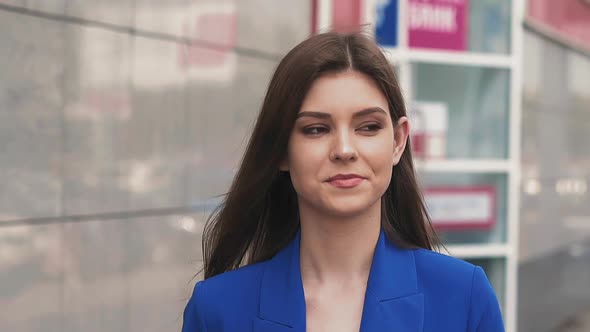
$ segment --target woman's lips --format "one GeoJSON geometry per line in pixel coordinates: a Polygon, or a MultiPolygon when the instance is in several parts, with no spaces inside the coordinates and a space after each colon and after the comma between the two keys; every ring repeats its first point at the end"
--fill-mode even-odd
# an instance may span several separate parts
{"type": "Polygon", "coordinates": [[[340,175],[330,178],[328,181],[328,183],[336,187],[341,188],[351,188],[355,187],[364,181],[364,178],[363,178],[359,176],[340,175]]]}

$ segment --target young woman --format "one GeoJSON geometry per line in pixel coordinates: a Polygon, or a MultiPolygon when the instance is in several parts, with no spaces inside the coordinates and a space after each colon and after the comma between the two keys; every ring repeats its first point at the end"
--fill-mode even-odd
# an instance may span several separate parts
{"type": "Polygon", "coordinates": [[[238,172],[222,205],[210,218],[203,237],[205,281],[198,282],[184,312],[183,332],[288,331],[479,331],[504,331],[498,300],[482,269],[460,260],[433,252],[436,241],[415,176],[409,140],[410,127],[399,86],[391,66],[373,40],[362,34],[325,33],[310,38],[292,49],[279,64],[271,81],[259,116],[238,172]]]}

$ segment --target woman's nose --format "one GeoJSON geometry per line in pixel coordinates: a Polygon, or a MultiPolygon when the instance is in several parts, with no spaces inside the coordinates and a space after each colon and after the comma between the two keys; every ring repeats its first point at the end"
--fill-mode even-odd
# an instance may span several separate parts
{"type": "Polygon", "coordinates": [[[348,132],[342,132],[335,136],[333,146],[330,155],[330,159],[333,161],[349,161],[356,160],[358,156],[354,143],[351,136],[348,132]]]}

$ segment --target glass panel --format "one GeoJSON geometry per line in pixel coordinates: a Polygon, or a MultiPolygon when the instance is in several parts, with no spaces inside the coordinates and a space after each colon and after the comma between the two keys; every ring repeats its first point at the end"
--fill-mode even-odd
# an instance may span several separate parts
{"type": "Polygon", "coordinates": [[[67,0],[66,9],[66,14],[75,17],[87,20],[113,24],[124,27],[133,27],[134,15],[133,11],[134,7],[134,0],[104,0],[98,1],[76,0],[67,0]]]}
{"type": "Polygon", "coordinates": [[[236,3],[239,14],[237,29],[237,42],[238,46],[259,51],[268,52],[278,60],[278,56],[287,52],[298,43],[310,35],[311,29],[311,5],[314,1],[287,1],[265,0],[232,0],[236,3]]]}
{"type": "Polygon", "coordinates": [[[135,331],[152,332],[163,331],[180,331],[180,322],[179,318],[195,283],[202,275],[193,278],[202,266],[201,242],[204,214],[196,213],[192,215],[178,215],[111,220],[99,220],[62,223],[51,225],[28,225],[0,227],[0,302],[2,306],[2,318],[0,322],[0,331],[32,332],[37,331],[61,332],[94,331],[135,331]]]}
{"type": "MultiPolygon", "coordinates": [[[[172,37],[179,37],[188,36],[195,39],[202,40],[207,31],[198,31],[199,27],[203,28],[199,23],[199,18],[203,17],[202,7],[209,7],[211,11],[215,10],[215,5],[213,2],[184,0],[169,0],[165,1],[149,0],[134,0],[134,9],[135,14],[134,23],[136,28],[140,31],[146,31],[166,34],[172,37]]],[[[213,30],[219,27],[212,27],[213,30]]]]}
{"type": "Polygon", "coordinates": [[[178,63],[179,44],[131,36],[98,29],[72,27],[69,31],[71,35],[71,44],[68,54],[70,58],[66,79],[65,138],[67,163],[64,178],[65,203],[66,213],[81,214],[181,206],[185,203],[187,136],[188,129],[186,99],[186,69],[178,63]]]}
{"type": "Polygon", "coordinates": [[[60,241],[61,225],[44,225],[38,226],[20,225],[18,226],[0,226],[0,331],[11,331],[22,332],[45,331],[57,332],[61,330],[61,311],[62,269],[65,262],[60,241]]]}
{"type": "Polygon", "coordinates": [[[179,318],[195,283],[203,275],[194,276],[202,267],[201,239],[204,215],[194,214],[112,220],[101,220],[45,225],[0,227],[0,301],[2,308],[0,331],[31,332],[36,331],[65,332],[140,331],[144,332],[179,331],[181,322],[179,318]]]}
{"type": "Polygon", "coordinates": [[[25,6],[25,2],[26,4],[27,0],[0,0],[0,4],[6,4],[21,7],[25,6]]]}
{"type": "Polygon", "coordinates": [[[67,64],[64,89],[66,98],[64,108],[64,158],[68,161],[64,163],[64,208],[66,214],[85,214],[110,211],[121,211],[129,208],[129,194],[126,190],[127,164],[122,164],[134,150],[126,140],[130,133],[126,127],[141,113],[134,111],[130,92],[132,41],[130,36],[101,29],[69,25],[66,31],[67,45],[66,60],[67,64]]]}
{"type": "Polygon", "coordinates": [[[522,175],[519,244],[518,331],[531,331],[558,330],[559,326],[569,326],[562,331],[590,331],[590,286],[590,212],[589,197],[590,175],[590,100],[588,92],[590,73],[590,59],[563,46],[535,32],[525,31],[523,65],[522,175]]]}
{"type": "Polygon", "coordinates": [[[196,281],[193,277],[200,269],[201,252],[202,216],[167,216],[112,220],[98,220],[65,225],[63,238],[64,258],[68,263],[64,268],[63,305],[64,332],[83,331],[150,331],[179,331],[181,322],[179,318],[196,281]]]}
{"type": "Polygon", "coordinates": [[[134,49],[134,60],[132,72],[132,96],[134,113],[118,130],[130,133],[121,137],[125,139],[125,149],[116,149],[116,154],[123,157],[127,181],[126,190],[131,193],[130,200],[131,208],[155,208],[175,206],[184,206],[186,197],[186,184],[188,156],[192,148],[188,143],[186,138],[191,129],[187,120],[192,116],[187,104],[188,93],[186,88],[187,80],[187,68],[178,59],[183,50],[180,44],[139,37],[133,39],[134,49]]]}
{"type": "Polygon", "coordinates": [[[522,261],[544,256],[576,241],[583,241],[589,235],[590,206],[588,202],[590,179],[590,147],[588,143],[590,135],[590,100],[588,93],[590,70],[590,59],[581,56],[536,34],[525,33],[523,89],[522,154],[522,185],[520,247],[519,254],[522,261]],[[547,130],[549,123],[552,130],[547,130]]]}
{"type": "MultiPolygon", "coordinates": [[[[479,258],[475,259],[471,259],[465,260],[475,265],[482,267],[486,274],[495,292],[501,307],[501,310],[505,313],[505,287],[505,278],[506,260],[503,258],[479,258]]],[[[504,315],[505,320],[505,314],[504,315]]]]}
{"type": "Polygon", "coordinates": [[[272,0],[202,0],[198,1],[184,0],[163,1],[145,0],[135,0],[135,25],[138,30],[150,31],[167,34],[173,36],[183,36],[200,43],[211,43],[232,48],[237,46],[248,50],[252,50],[260,56],[278,59],[279,55],[285,53],[298,42],[307,37],[311,30],[311,1],[294,1],[280,2],[272,0]]]}
{"type": "Polygon", "coordinates": [[[590,241],[587,237],[586,240],[561,247],[534,259],[521,260],[518,269],[518,331],[540,331],[581,332],[590,331],[590,287],[588,287],[590,279],[590,241]],[[564,327],[569,325],[572,329],[561,330],[557,327],[564,327]]]}
{"type": "Polygon", "coordinates": [[[201,242],[205,216],[201,214],[194,214],[189,216],[172,216],[164,218],[150,218],[146,220],[136,220],[136,229],[143,229],[148,235],[144,245],[147,249],[145,255],[142,250],[134,252],[141,263],[129,277],[131,303],[129,317],[130,326],[128,331],[156,332],[163,331],[180,331],[181,320],[179,318],[193,290],[194,284],[203,277],[202,273],[197,275],[202,270],[202,253],[201,242]]]}
{"type": "Polygon", "coordinates": [[[412,71],[413,102],[411,106],[411,119],[413,123],[413,145],[417,157],[442,159],[467,158],[506,158],[508,153],[509,109],[509,71],[504,69],[468,67],[423,63],[413,63],[412,71]]]}
{"type": "Polygon", "coordinates": [[[469,2],[470,12],[468,28],[469,32],[469,36],[468,47],[470,51],[489,53],[502,53],[506,54],[510,52],[511,36],[511,15],[512,1],[506,0],[477,0],[469,2]]]}
{"type": "Polygon", "coordinates": [[[503,243],[506,239],[507,195],[507,176],[503,174],[464,174],[430,173],[419,175],[424,189],[428,208],[438,233],[445,245],[462,244],[503,243]],[[432,201],[432,197],[436,197],[436,201],[432,201]]]}
{"type": "MultiPolygon", "coordinates": [[[[224,193],[228,190],[238,163],[241,159],[244,149],[261,106],[272,71],[276,65],[274,61],[248,56],[232,54],[236,63],[231,66],[232,76],[222,80],[205,77],[201,79],[193,79],[188,86],[190,93],[188,97],[188,106],[191,111],[190,124],[191,129],[188,134],[190,145],[201,145],[201,149],[194,153],[193,163],[190,168],[188,192],[191,205],[200,204],[202,200],[208,200],[224,193]]],[[[219,67],[219,72],[224,72],[223,67],[219,67]]]]}
{"type": "Polygon", "coordinates": [[[0,39],[3,45],[0,49],[0,58],[2,77],[0,81],[0,184],[0,220],[55,216],[59,213],[61,188],[60,184],[62,139],[61,126],[61,111],[63,104],[63,95],[62,90],[64,70],[63,56],[64,52],[64,23],[37,18],[25,19],[21,14],[0,10],[0,39]]]}
{"type": "Polygon", "coordinates": [[[48,12],[58,14],[65,14],[66,2],[69,0],[26,0],[25,2],[27,8],[44,12],[48,12]]]}

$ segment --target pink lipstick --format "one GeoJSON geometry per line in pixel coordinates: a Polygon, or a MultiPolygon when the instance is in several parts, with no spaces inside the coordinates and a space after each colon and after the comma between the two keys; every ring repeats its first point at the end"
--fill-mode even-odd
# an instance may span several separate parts
{"type": "Polygon", "coordinates": [[[364,178],[356,174],[339,174],[337,175],[329,178],[327,182],[336,187],[341,188],[351,188],[355,187],[365,180],[364,178]]]}

